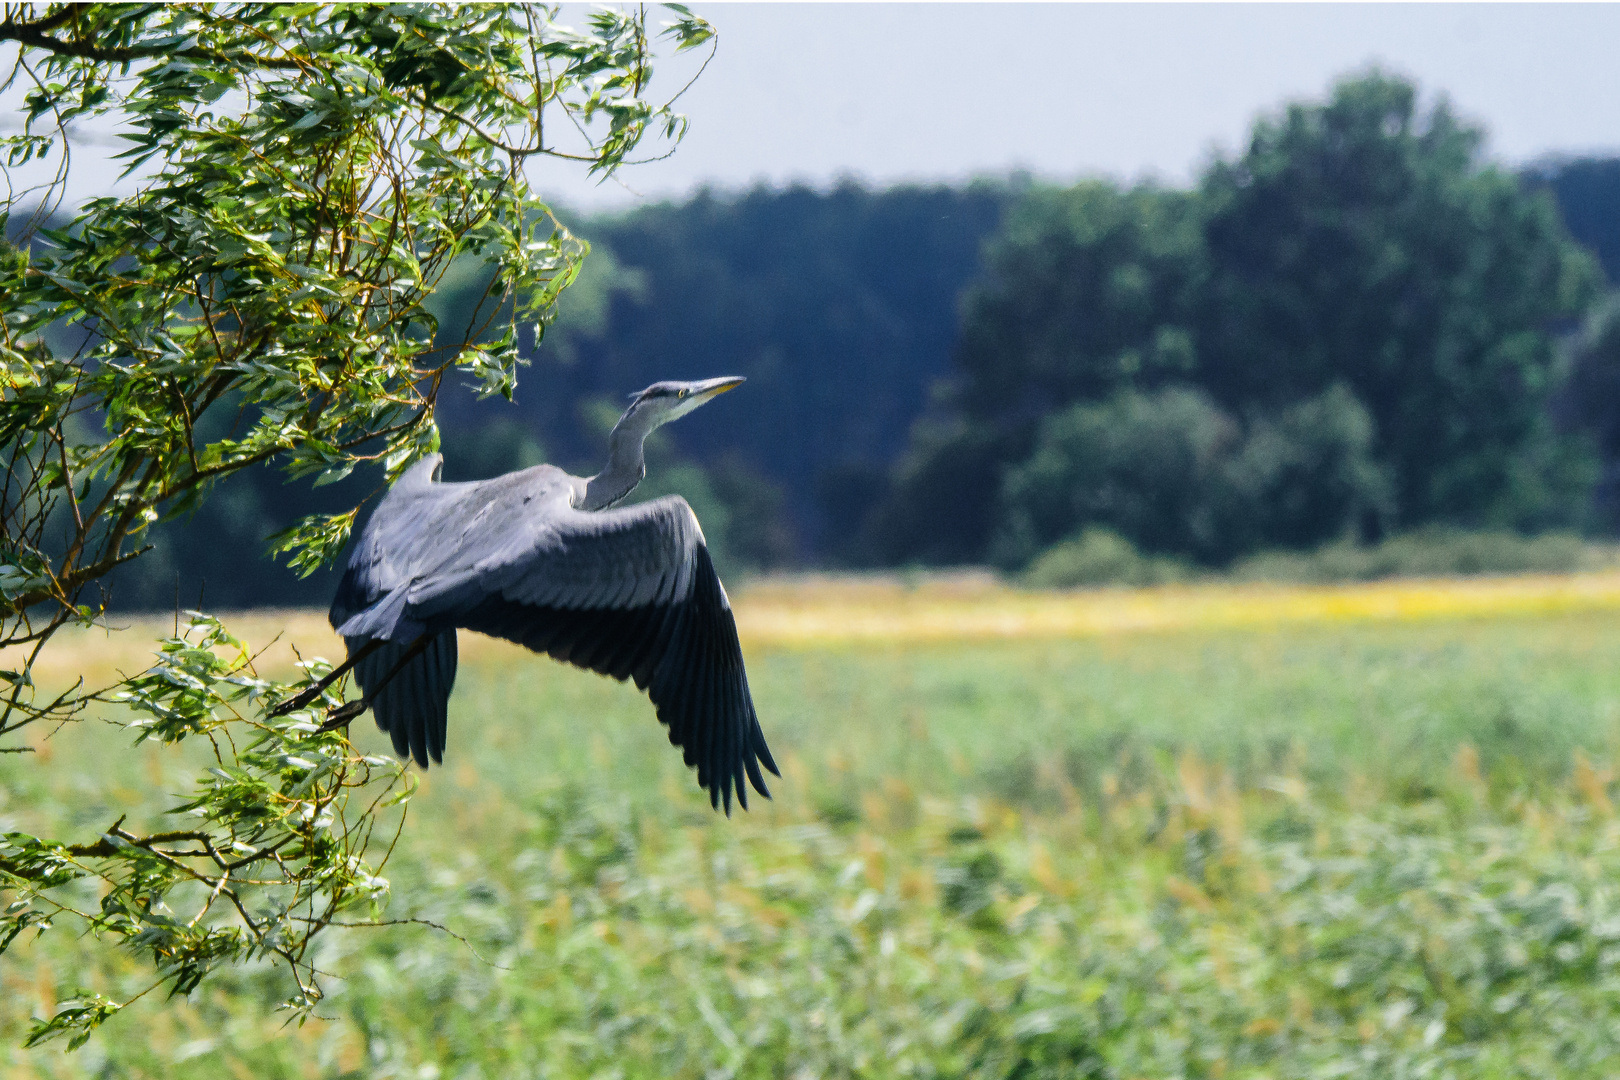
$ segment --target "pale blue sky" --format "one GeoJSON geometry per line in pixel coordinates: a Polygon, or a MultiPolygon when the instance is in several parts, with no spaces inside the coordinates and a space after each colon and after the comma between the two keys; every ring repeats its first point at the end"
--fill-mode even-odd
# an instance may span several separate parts
{"type": "MultiPolygon", "coordinates": [[[[702,182],[735,189],[756,181],[825,183],[846,174],[881,185],[900,180],[955,180],[1024,168],[1056,181],[1094,174],[1186,183],[1215,149],[1238,149],[1253,118],[1290,98],[1323,96],[1335,77],[1376,64],[1417,79],[1427,94],[1447,93],[1460,113],[1489,127],[1491,154],[1514,165],[1549,153],[1620,152],[1620,4],[1323,4],[760,4],[691,2],[720,31],[720,51],[681,104],[693,123],[686,141],[671,160],[626,171],[622,183],[588,183],[573,167],[553,164],[536,173],[547,197],[580,208],[624,207],[644,199],[683,195],[702,182]]],[[[116,171],[97,164],[97,146],[79,146],[70,201],[103,192],[116,171]]],[[[690,54],[658,73],[675,86],[693,67],[690,54]]],[[[584,15],[585,5],[568,5],[561,22],[584,15]]]]}
{"type": "MultiPolygon", "coordinates": [[[[722,42],[712,65],[681,103],[692,122],[691,134],[672,160],[625,173],[625,183],[644,196],[680,194],[705,181],[736,188],[757,179],[825,181],[846,172],[881,184],[901,179],[952,179],[1022,167],[1056,179],[1098,174],[1186,183],[1214,148],[1237,149],[1254,117],[1289,98],[1322,96],[1336,77],[1375,63],[1417,79],[1428,94],[1446,93],[1461,113],[1488,126],[1492,154],[1515,164],[1552,152],[1620,152],[1620,5],[973,4],[703,4],[692,6],[718,28],[722,42]]],[[[638,197],[617,184],[596,188],[560,172],[547,186],[566,203],[595,206],[632,204],[638,197]]]]}

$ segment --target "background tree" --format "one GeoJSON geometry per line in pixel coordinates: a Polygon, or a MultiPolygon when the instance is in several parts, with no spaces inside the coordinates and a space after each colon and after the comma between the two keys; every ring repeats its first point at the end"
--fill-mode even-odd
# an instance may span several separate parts
{"type": "MultiPolygon", "coordinates": [[[[384,891],[369,838],[401,770],[389,761],[358,757],[340,733],[319,728],[329,698],[279,716],[271,707],[293,691],[259,676],[246,646],[201,614],[162,646],[158,665],[113,687],[39,688],[31,671],[60,628],[97,619],[107,574],[140,554],[152,523],[194,510],[223,478],[269,464],[322,485],[376,462],[393,474],[437,441],[433,407],[447,376],[510,397],[521,335],[537,337],[586,250],[535,198],[522,167],[534,155],[564,156],[599,174],[618,168],[648,132],[678,140],[685,120],[647,98],[651,40],[645,13],[596,12],[582,32],[553,25],[544,9],[518,6],[4,5],[0,38],[13,48],[7,85],[24,89],[23,131],[3,138],[8,170],[58,154],[57,180],[40,191],[10,186],[7,225],[26,215],[0,267],[1,448],[8,466],[0,501],[0,645],[6,649],[0,751],[23,752],[21,732],[115,704],[137,738],[208,739],[218,766],[199,779],[179,829],[118,820],[82,844],[8,833],[0,847],[0,946],[71,920],[150,960],[156,985],[187,993],[217,965],[262,957],[281,961],[297,982],[288,1004],[303,1015],[320,996],[308,950],[314,936],[351,908],[373,915],[384,891]],[[118,119],[130,167],[151,170],[133,198],[91,200],[67,227],[35,232],[59,202],[71,126],[98,117],[118,119]],[[440,326],[424,301],[458,258],[492,265],[487,288],[502,325],[440,326]]],[[[358,507],[303,519],[277,543],[297,568],[315,568],[343,547],[358,507]]],[[[76,1044],[123,1003],[80,993],[39,1024],[32,1042],[68,1033],[76,1044]]],[[[672,51],[706,42],[710,28],[678,6],[663,33],[672,51]]]]}
{"type": "MultiPolygon", "coordinates": [[[[1178,385],[1198,389],[1247,433],[1264,436],[1275,460],[1307,460],[1324,450],[1289,416],[1308,401],[1333,402],[1346,436],[1370,419],[1369,438],[1349,473],[1381,473],[1384,496],[1320,502],[1273,493],[1296,508],[1275,507],[1216,545],[1183,536],[1175,550],[1217,563],[1262,543],[1303,545],[1345,528],[1345,506],[1361,505],[1357,529],[1365,536],[1434,522],[1531,528],[1577,523],[1592,469],[1589,450],[1548,423],[1548,405],[1562,375],[1554,342],[1594,298],[1600,278],[1593,259],[1569,239],[1552,198],[1484,160],[1482,132],[1458,122],[1443,101],[1422,111],[1412,84],[1376,72],[1340,83],[1326,103],[1294,105],[1257,123],[1244,155],[1212,164],[1195,192],[1119,191],[1098,183],[1032,195],[1010,215],[965,303],[956,379],[894,473],[894,488],[869,524],[881,560],[979,561],[989,553],[1007,480],[1034,451],[1042,420],[1076,405],[1178,385]],[[1304,442],[1284,448],[1278,440],[1290,429],[1304,442]]],[[[998,548],[1008,558],[1042,537],[1017,526],[1021,540],[998,548]]],[[[1145,526],[1136,533],[1160,547],[1170,532],[1145,526]]],[[[1077,489],[1056,497],[1073,508],[1092,498],[1077,489]]],[[[1148,399],[1130,398],[1124,412],[1136,416],[1148,399]]]]}
{"type": "Polygon", "coordinates": [[[1342,381],[1358,396],[1374,419],[1378,457],[1389,465],[1394,487],[1393,526],[1409,527],[1437,520],[1479,525],[1517,512],[1504,504],[1517,458],[1543,415],[1556,375],[1553,330],[1576,319],[1593,297],[1598,279],[1592,259],[1569,241],[1553,201],[1483,159],[1484,132],[1459,122],[1443,100],[1421,111],[1413,84],[1376,73],[1341,83],[1324,105],[1291,105],[1281,117],[1258,122],[1243,157],[1214,165],[1202,182],[1211,273],[1197,332],[1202,384],[1229,406],[1283,405],[1342,381]]]}
{"type": "Polygon", "coordinates": [[[1078,403],[1042,420],[1031,455],[1004,476],[990,555],[999,564],[1018,569],[1050,546],[1092,528],[1104,528],[1148,552],[1177,554],[1216,564],[1261,547],[1304,548],[1335,539],[1354,529],[1365,515],[1383,510],[1388,498],[1387,478],[1371,459],[1372,422],[1349,390],[1339,386],[1243,425],[1199,390],[1176,385],[1154,393],[1127,390],[1102,403],[1078,403]]]}
{"type": "Polygon", "coordinates": [[[920,427],[913,446],[897,470],[897,489],[867,528],[875,561],[967,562],[983,559],[994,524],[992,513],[1002,469],[1029,452],[1036,426],[1044,416],[1077,400],[1100,400],[1121,389],[1151,389],[1191,376],[1195,358],[1187,324],[1195,291],[1204,272],[1196,200],[1185,193],[1145,186],[1122,192],[1104,182],[1088,182],[1069,189],[1036,189],[1021,200],[986,249],[982,273],[964,296],[954,376],[942,386],[938,405],[957,420],[920,427]]]}

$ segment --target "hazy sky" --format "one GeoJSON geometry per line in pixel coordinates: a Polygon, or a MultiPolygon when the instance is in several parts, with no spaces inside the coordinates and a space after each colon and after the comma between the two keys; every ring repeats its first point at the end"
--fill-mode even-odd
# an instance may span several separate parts
{"type": "MultiPolygon", "coordinates": [[[[581,208],[624,206],[645,198],[683,194],[704,181],[733,189],[757,180],[826,182],[848,174],[879,184],[900,180],[951,180],[1023,167],[1052,180],[1099,174],[1185,183],[1216,148],[1236,150],[1254,117],[1293,97],[1321,98],[1336,77],[1376,64],[1417,79],[1427,95],[1446,93],[1464,116],[1487,125],[1493,155],[1514,164],[1550,153],[1620,152],[1620,5],[956,4],[754,4],[690,2],[720,30],[719,50],[707,71],[680,103],[693,124],[685,142],[671,160],[625,171],[622,183],[593,184],[568,165],[539,172],[546,197],[581,208]]],[[[77,150],[73,199],[100,192],[115,171],[95,166],[96,146],[77,150]]],[[[694,68],[690,53],[657,73],[670,92],[694,68]]],[[[588,9],[571,4],[560,21],[576,20],[588,9]]]]}
{"type": "MultiPolygon", "coordinates": [[[[720,30],[719,53],[681,104],[692,130],[672,160],[626,172],[625,184],[646,196],[679,194],[704,181],[735,188],[757,179],[825,181],[845,172],[880,183],[901,179],[953,179],[1022,167],[1053,179],[1096,174],[1186,182],[1214,148],[1237,149],[1254,117],[1290,98],[1323,96],[1336,77],[1374,64],[1416,78],[1427,94],[1447,93],[1461,114],[1488,126],[1491,153],[1515,164],[1551,152],[1620,152],[1620,5],[954,4],[713,4],[694,0],[692,7],[720,30]]],[[[624,205],[637,197],[614,183],[596,188],[560,171],[547,174],[554,196],[575,205],[624,205]]]]}

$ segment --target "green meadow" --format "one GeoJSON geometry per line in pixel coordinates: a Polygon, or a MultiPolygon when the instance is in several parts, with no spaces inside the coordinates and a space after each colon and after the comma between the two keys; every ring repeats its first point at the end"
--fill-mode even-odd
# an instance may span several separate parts
{"type": "MultiPolygon", "coordinates": [[[[747,813],[714,814],[635,690],[506,647],[468,649],[454,698],[446,765],[422,775],[387,867],[390,926],[330,931],[322,941],[323,1017],[295,1027],[273,1010],[289,988],[273,967],[222,972],[186,1000],[137,1000],[76,1051],[20,1048],[30,1021],[80,986],[121,998],[143,987],[142,973],[66,925],[0,955],[0,1073],[8,1077],[1091,1077],[1608,1077],[1620,1055],[1620,828],[1613,762],[1620,760],[1620,616],[1608,609],[1396,621],[1325,619],[1284,624],[962,640],[745,642],[756,703],[784,776],[747,813]]],[[[125,809],[156,823],[202,762],[92,720],[0,760],[0,828],[71,837],[96,834],[125,809]]],[[[387,747],[367,718],[353,732],[363,750],[387,747]]]]}

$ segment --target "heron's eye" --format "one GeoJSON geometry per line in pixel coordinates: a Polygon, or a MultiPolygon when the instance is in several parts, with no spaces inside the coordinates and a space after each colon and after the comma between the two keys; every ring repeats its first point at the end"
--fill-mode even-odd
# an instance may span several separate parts
{"type": "Polygon", "coordinates": [[[685,388],[677,390],[676,395],[678,399],[686,397],[688,392],[685,388]]]}

